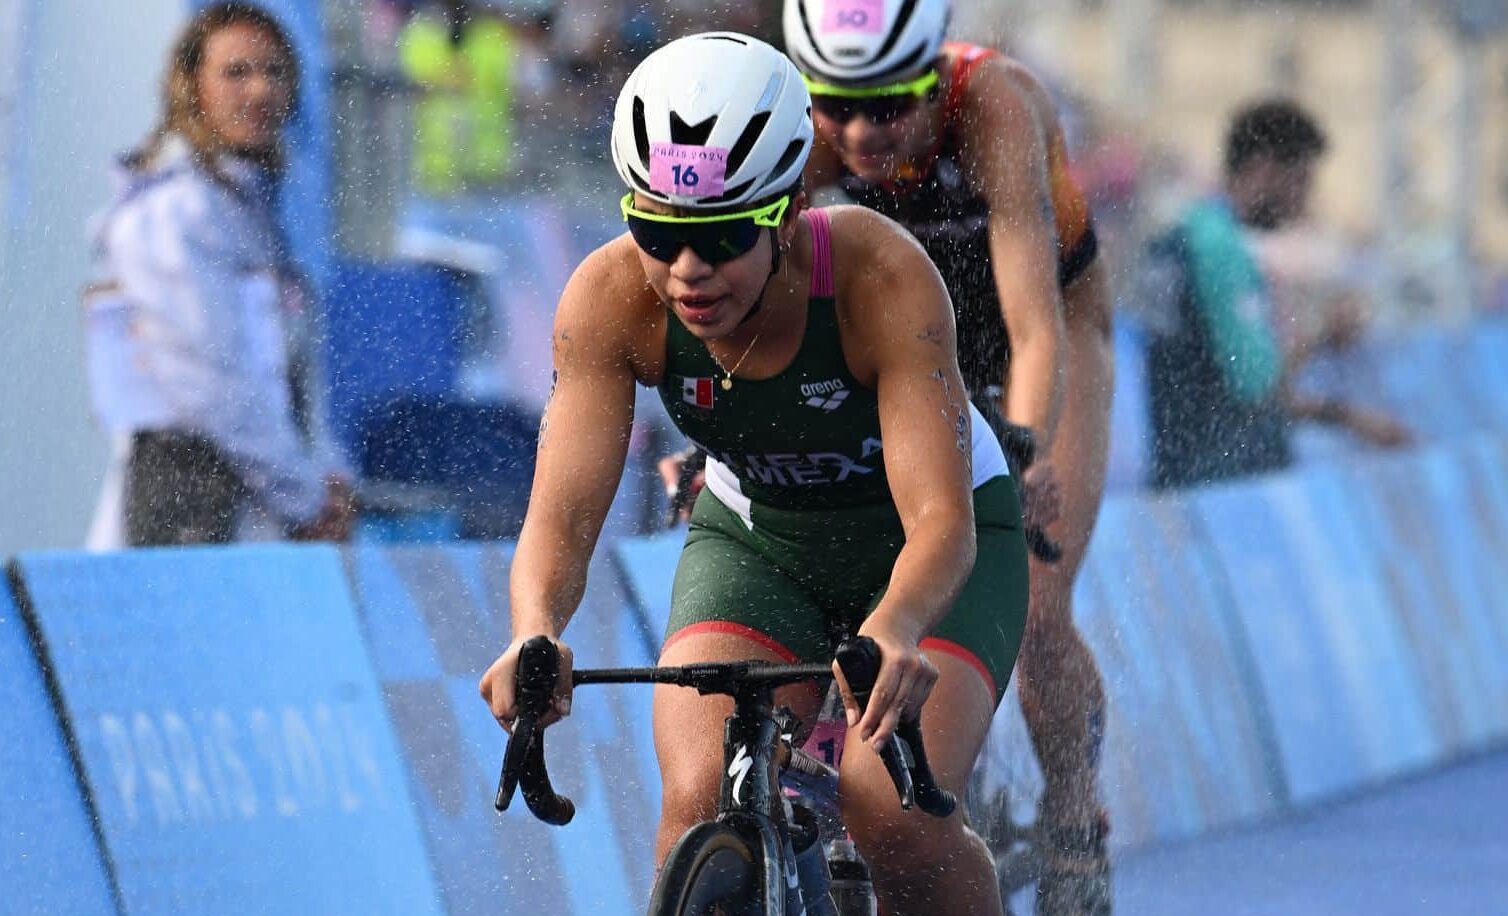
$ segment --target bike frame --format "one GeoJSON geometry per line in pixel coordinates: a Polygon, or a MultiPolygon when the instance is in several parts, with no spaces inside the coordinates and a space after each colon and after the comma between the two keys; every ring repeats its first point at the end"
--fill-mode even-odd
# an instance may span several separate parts
{"type": "Polygon", "coordinates": [[[795,863],[789,860],[790,825],[785,813],[785,800],[781,790],[776,753],[781,739],[774,717],[773,688],[761,687],[735,693],[735,711],[725,720],[724,759],[716,818],[738,830],[761,851],[763,871],[761,902],[765,913],[775,916],[787,913],[787,892],[789,877],[795,875],[795,863]]]}

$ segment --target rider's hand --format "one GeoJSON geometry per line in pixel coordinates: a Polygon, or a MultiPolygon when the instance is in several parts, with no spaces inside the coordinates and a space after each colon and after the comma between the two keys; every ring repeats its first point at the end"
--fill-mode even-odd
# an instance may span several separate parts
{"type": "Polygon", "coordinates": [[[326,499],[318,515],[310,521],[292,528],[288,533],[291,540],[304,541],[325,541],[344,542],[349,540],[357,517],[354,493],[349,483],[342,478],[332,476],[326,479],[326,499]]]}
{"type": "Polygon", "coordinates": [[[1357,410],[1352,410],[1345,425],[1357,436],[1370,444],[1385,448],[1405,446],[1414,443],[1414,435],[1411,430],[1391,418],[1381,414],[1357,410]]]}
{"type": "MultiPolygon", "coordinates": [[[[518,713],[516,691],[516,679],[521,646],[529,639],[540,634],[533,631],[519,634],[482,677],[479,686],[481,696],[488,704],[494,717],[510,734],[518,713]]],[[[560,665],[551,706],[540,721],[541,726],[552,724],[570,713],[572,688],[572,653],[569,647],[554,637],[550,637],[560,654],[560,665]]]]}
{"type": "MultiPolygon", "coordinates": [[[[668,500],[673,503],[678,494],[685,464],[692,451],[682,451],[663,458],[656,465],[664,485],[668,500]]],[[[705,484],[705,472],[698,472],[691,480],[688,494],[677,511],[676,522],[685,522],[689,521],[696,496],[705,484]]]]}
{"type": "Polygon", "coordinates": [[[917,639],[874,613],[860,628],[857,634],[873,639],[881,652],[881,666],[866,709],[861,717],[858,705],[836,661],[833,666],[845,707],[849,727],[859,738],[877,751],[887,742],[901,719],[912,720],[918,717],[939,676],[938,670],[919,648],[917,639]]]}
{"type": "Polygon", "coordinates": [[[1061,487],[1055,476],[1053,466],[1039,459],[1022,473],[1022,504],[1024,522],[1027,527],[1045,530],[1061,518],[1062,504],[1061,487]]]}

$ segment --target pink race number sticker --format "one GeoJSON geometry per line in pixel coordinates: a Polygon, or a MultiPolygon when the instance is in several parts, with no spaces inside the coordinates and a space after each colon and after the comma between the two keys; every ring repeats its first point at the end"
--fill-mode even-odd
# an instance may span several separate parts
{"type": "Polygon", "coordinates": [[[669,195],[702,197],[717,196],[724,192],[729,149],[723,148],[661,142],[651,143],[649,184],[652,190],[669,195]]]}
{"type": "Polygon", "coordinates": [[[884,9],[884,0],[824,0],[824,14],[822,22],[822,31],[829,34],[833,33],[850,32],[873,34],[879,34],[883,32],[884,9]]]}

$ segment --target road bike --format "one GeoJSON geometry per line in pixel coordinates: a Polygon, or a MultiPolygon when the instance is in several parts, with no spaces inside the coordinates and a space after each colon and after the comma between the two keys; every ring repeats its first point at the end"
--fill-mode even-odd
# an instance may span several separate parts
{"type": "MultiPolygon", "coordinates": [[[[691,827],[672,848],[657,879],[647,913],[658,916],[874,916],[873,894],[863,894],[865,871],[828,813],[781,788],[783,772],[836,781],[836,770],[794,745],[795,717],[772,702],[775,689],[788,684],[831,680],[832,666],[821,664],[787,665],[744,660],[668,667],[574,670],[572,685],[643,683],[672,684],[734,699],[734,711],[725,722],[723,767],[716,817],[691,827]],[[837,856],[830,869],[828,855],[836,849],[837,856]]],[[[522,645],[517,676],[518,716],[507,745],[495,806],[504,812],[519,792],[532,813],[547,824],[564,825],[574,817],[574,803],[553,791],[546,766],[543,729],[537,724],[549,707],[559,666],[558,648],[546,638],[536,637],[522,645]]],[[[919,720],[902,721],[880,754],[903,809],[917,808],[933,816],[947,817],[957,808],[954,795],[937,785],[923,747],[919,720]]],[[[834,656],[861,708],[866,704],[880,665],[879,649],[870,639],[858,637],[842,641],[834,656]]]]}

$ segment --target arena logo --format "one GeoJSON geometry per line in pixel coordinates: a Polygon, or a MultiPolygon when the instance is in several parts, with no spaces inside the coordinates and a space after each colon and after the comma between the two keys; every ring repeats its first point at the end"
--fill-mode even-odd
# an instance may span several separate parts
{"type": "Polygon", "coordinates": [[[841,406],[850,393],[842,379],[832,379],[821,382],[803,384],[800,388],[801,395],[806,399],[804,403],[808,406],[831,412],[841,406]]]}

